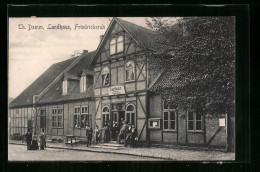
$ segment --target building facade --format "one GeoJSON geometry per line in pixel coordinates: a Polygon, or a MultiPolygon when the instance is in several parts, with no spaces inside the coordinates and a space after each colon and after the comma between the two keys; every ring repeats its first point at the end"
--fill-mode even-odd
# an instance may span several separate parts
{"type": "MultiPolygon", "coordinates": [[[[211,117],[210,115],[201,113],[196,107],[188,107],[180,109],[171,98],[169,90],[177,86],[178,81],[174,81],[174,77],[175,73],[168,69],[165,58],[156,56],[156,52],[163,50],[163,45],[157,42],[163,42],[167,43],[167,39],[155,32],[118,18],[113,18],[96,51],[89,53],[85,52],[79,57],[55,64],[51,67],[10,104],[10,113],[9,134],[19,133],[24,135],[28,129],[33,129],[37,131],[44,127],[48,136],[58,136],[75,135],[79,137],[86,137],[86,125],[88,124],[93,128],[97,125],[103,129],[105,122],[111,123],[116,122],[121,127],[123,120],[135,127],[137,131],[139,143],[147,145],[152,144],[207,146],[225,147],[227,143],[226,122],[225,114],[221,114],[217,117],[211,117]],[[162,67],[157,68],[158,64],[162,67]],[[45,83],[40,86],[39,83],[45,83]]],[[[233,117],[232,122],[233,131],[235,118],[233,117]]],[[[233,145],[235,134],[233,133],[233,145]]]]}

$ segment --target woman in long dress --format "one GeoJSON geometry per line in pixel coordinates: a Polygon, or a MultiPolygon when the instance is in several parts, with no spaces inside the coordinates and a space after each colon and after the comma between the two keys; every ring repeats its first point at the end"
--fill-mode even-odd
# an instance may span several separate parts
{"type": "Polygon", "coordinates": [[[38,138],[38,137],[35,131],[34,132],[32,137],[32,141],[31,150],[38,150],[39,149],[38,144],[38,140],[37,142],[38,138]]]}

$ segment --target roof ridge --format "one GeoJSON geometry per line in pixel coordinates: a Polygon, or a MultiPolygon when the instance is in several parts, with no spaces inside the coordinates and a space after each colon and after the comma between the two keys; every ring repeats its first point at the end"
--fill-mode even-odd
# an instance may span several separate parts
{"type": "Polygon", "coordinates": [[[117,20],[120,20],[129,24],[131,24],[144,29],[148,31],[150,31],[157,34],[158,33],[160,33],[147,28],[140,25],[138,25],[134,23],[127,21],[123,19],[119,18],[116,17],[117,20]]]}

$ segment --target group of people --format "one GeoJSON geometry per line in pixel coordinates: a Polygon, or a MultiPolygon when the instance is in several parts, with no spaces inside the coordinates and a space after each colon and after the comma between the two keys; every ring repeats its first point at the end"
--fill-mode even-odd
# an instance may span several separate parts
{"type": "MultiPolygon", "coordinates": [[[[108,142],[111,140],[120,142],[121,139],[125,139],[124,145],[126,146],[130,143],[130,147],[135,147],[135,146],[137,139],[138,141],[136,128],[132,125],[131,124],[127,124],[126,121],[123,121],[123,126],[122,124],[121,130],[119,127],[116,122],[113,121],[113,124],[110,132],[110,127],[108,122],[105,122],[104,129],[104,142],[108,142]]],[[[38,135],[37,136],[36,131],[33,132],[28,130],[26,134],[27,150],[38,150],[39,148],[43,151],[45,147],[46,149],[46,136],[44,132],[44,129],[42,129],[40,134],[38,135]],[[39,146],[38,144],[39,141],[39,146]]],[[[88,125],[86,125],[86,132],[87,142],[86,147],[91,146],[93,133],[93,129],[88,125]]],[[[101,141],[101,133],[98,125],[96,125],[95,132],[95,138],[96,144],[100,143],[101,141]]]]}
{"type": "Polygon", "coordinates": [[[125,139],[124,145],[127,146],[127,144],[130,144],[130,147],[135,147],[136,141],[138,140],[137,136],[137,132],[135,127],[134,126],[134,125],[129,124],[128,125],[126,121],[121,122],[124,124],[121,127],[121,129],[117,124],[117,122],[113,121],[113,124],[111,128],[110,129],[109,122],[105,122],[104,127],[104,142],[109,142],[110,140],[117,141],[120,143],[121,139],[125,139]]]}
{"type": "Polygon", "coordinates": [[[118,143],[120,144],[121,139],[124,138],[125,138],[124,146],[126,147],[129,143],[130,145],[130,147],[135,147],[136,145],[137,140],[138,142],[137,132],[136,128],[133,126],[135,125],[127,124],[126,121],[123,121],[123,124],[118,135],[118,143]]]}
{"type": "Polygon", "coordinates": [[[28,130],[28,131],[25,136],[26,137],[27,149],[28,150],[38,150],[40,148],[41,150],[45,150],[43,149],[46,148],[46,136],[44,132],[44,129],[42,129],[40,134],[38,135],[37,135],[35,130],[32,134],[32,131],[28,130]],[[39,148],[38,142],[39,140],[40,146],[39,148]]]}

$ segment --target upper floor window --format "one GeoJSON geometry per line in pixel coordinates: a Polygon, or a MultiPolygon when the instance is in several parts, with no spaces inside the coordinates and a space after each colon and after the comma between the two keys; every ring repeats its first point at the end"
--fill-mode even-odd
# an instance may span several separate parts
{"type": "Polygon", "coordinates": [[[135,65],[133,61],[128,61],[125,66],[125,80],[128,81],[134,81],[135,79],[135,65]]]}
{"type": "Polygon", "coordinates": [[[123,36],[119,36],[119,37],[111,39],[110,44],[110,55],[112,55],[118,53],[123,52],[124,48],[124,41],[123,36]]]}
{"type": "Polygon", "coordinates": [[[188,125],[188,130],[191,131],[202,131],[202,115],[193,111],[188,111],[187,117],[188,121],[187,119],[188,125]]]}
{"type": "Polygon", "coordinates": [[[67,89],[67,80],[63,80],[62,87],[62,92],[63,90],[62,95],[64,95],[68,94],[67,89]]]}
{"type": "Polygon", "coordinates": [[[117,53],[122,52],[123,52],[123,51],[124,45],[123,47],[124,44],[123,40],[124,42],[123,37],[124,36],[119,36],[117,39],[117,53]]]}
{"type": "Polygon", "coordinates": [[[81,75],[80,82],[80,92],[85,92],[87,88],[86,85],[86,75],[84,73],[81,75]]]}
{"type": "Polygon", "coordinates": [[[107,66],[103,68],[102,71],[102,80],[103,86],[109,86],[110,82],[110,72],[108,67],[107,66]]]}
{"type": "Polygon", "coordinates": [[[177,128],[177,116],[176,107],[171,104],[170,105],[166,99],[163,104],[163,129],[166,130],[176,130],[177,128]]]}

